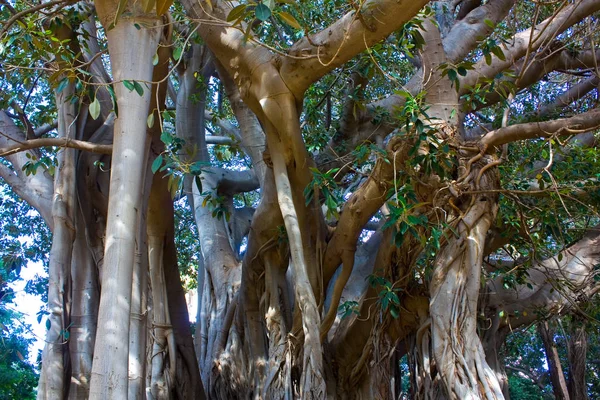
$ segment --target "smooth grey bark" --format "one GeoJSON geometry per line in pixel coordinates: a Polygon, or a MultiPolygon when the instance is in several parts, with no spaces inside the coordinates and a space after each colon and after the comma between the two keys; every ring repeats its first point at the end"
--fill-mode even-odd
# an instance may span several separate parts
{"type": "MultiPolygon", "coordinates": [[[[46,335],[46,342],[42,356],[44,360],[38,388],[38,399],[49,399],[66,397],[69,391],[71,370],[68,340],[69,331],[71,324],[70,314],[71,308],[71,266],[73,254],[73,244],[75,240],[75,214],[77,205],[76,192],[76,151],[72,149],[62,149],[57,156],[58,166],[55,173],[54,194],[52,207],[53,225],[54,229],[50,255],[48,299],[50,313],[49,318],[50,328],[46,335]]],[[[58,130],[61,136],[69,138],[76,138],[76,120],[78,112],[77,105],[67,99],[76,91],[73,83],[66,90],[56,95],[60,111],[58,121],[58,130]]]]}
{"type": "MultiPolygon", "coordinates": [[[[99,309],[97,341],[96,339],[90,394],[90,399],[121,399],[127,397],[128,385],[129,322],[131,307],[131,292],[137,235],[142,201],[142,186],[147,157],[148,140],[145,122],[149,113],[150,93],[145,90],[142,96],[125,88],[122,83],[117,83],[115,89],[120,114],[115,123],[112,164],[106,234],[105,259],[102,277],[102,290],[99,309]]],[[[135,19],[121,18],[116,26],[107,32],[113,76],[116,81],[131,80],[152,81],[152,58],[156,51],[161,33],[157,26],[160,20],[148,21],[148,26],[138,30],[135,19]]]]}

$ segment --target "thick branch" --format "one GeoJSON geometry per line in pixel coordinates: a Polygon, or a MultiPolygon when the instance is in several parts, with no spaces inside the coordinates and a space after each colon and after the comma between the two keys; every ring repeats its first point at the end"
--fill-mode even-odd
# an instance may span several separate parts
{"type": "Polygon", "coordinates": [[[282,78],[293,93],[297,96],[303,93],[309,85],[327,73],[343,64],[370,46],[385,38],[417,14],[420,9],[429,2],[421,0],[368,0],[363,3],[359,11],[348,13],[329,27],[317,33],[301,39],[289,49],[289,54],[295,57],[307,57],[303,59],[291,58],[284,59],[281,69],[282,78]]]}
{"type": "Polygon", "coordinates": [[[57,128],[59,122],[55,121],[49,124],[45,124],[41,126],[34,130],[35,137],[38,138],[43,135],[57,128]]]}
{"type": "Polygon", "coordinates": [[[495,25],[502,21],[516,2],[516,0],[494,0],[488,2],[484,5],[476,8],[469,12],[464,19],[461,20],[454,25],[444,40],[444,49],[449,60],[456,61],[465,57],[477,44],[481,38],[489,35],[494,29],[484,21],[490,21],[495,25]]]}
{"type": "Polygon", "coordinates": [[[496,146],[516,141],[530,139],[550,137],[554,135],[572,135],[594,129],[600,126],[600,109],[593,109],[593,110],[568,118],[557,119],[552,121],[527,123],[514,125],[487,133],[481,140],[481,144],[485,146],[496,146]]]}

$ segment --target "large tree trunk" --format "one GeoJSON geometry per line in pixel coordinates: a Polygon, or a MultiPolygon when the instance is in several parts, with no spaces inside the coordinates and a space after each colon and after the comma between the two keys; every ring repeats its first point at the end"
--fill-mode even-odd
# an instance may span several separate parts
{"type": "MultiPolygon", "coordinates": [[[[52,247],[50,255],[48,300],[50,313],[47,325],[49,327],[46,337],[46,343],[43,353],[43,365],[38,390],[38,399],[61,399],[68,396],[71,371],[68,340],[70,335],[71,319],[70,315],[71,301],[71,268],[76,225],[75,215],[77,206],[76,191],[76,180],[75,165],[76,151],[72,149],[62,149],[58,155],[58,166],[55,177],[52,211],[54,224],[52,247]]],[[[70,84],[61,94],[57,93],[57,102],[60,106],[59,123],[58,129],[61,136],[68,138],[76,138],[76,127],[75,118],[78,112],[77,105],[67,100],[69,96],[74,94],[74,85],[70,84]]]]}
{"type": "MultiPolygon", "coordinates": [[[[107,31],[113,76],[117,82],[115,89],[119,114],[115,124],[110,190],[106,234],[105,260],[102,275],[102,288],[99,311],[97,338],[94,351],[94,359],[90,392],[90,399],[121,399],[127,397],[128,385],[129,325],[131,307],[131,292],[135,260],[137,228],[140,223],[142,204],[142,190],[146,168],[148,143],[145,122],[149,114],[150,91],[144,90],[143,95],[127,89],[121,81],[126,80],[143,82],[152,80],[152,59],[156,51],[161,32],[158,26],[160,20],[155,17],[147,20],[141,30],[134,17],[123,16],[113,28],[107,31]]],[[[107,28],[112,21],[114,5],[98,3],[97,7],[100,19],[107,28]]]]}

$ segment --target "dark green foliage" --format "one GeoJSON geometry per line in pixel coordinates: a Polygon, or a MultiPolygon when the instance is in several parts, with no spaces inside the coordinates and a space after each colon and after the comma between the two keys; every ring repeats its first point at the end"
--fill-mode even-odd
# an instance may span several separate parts
{"type": "Polygon", "coordinates": [[[38,376],[36,369],[27,361],[28,353],[28,348],[34,340],[23,337],[27,328],[20,320],[22,315],[6,307],[4,299],[0,305],[0,400],[19,399],[34,399],[38,376]]]}

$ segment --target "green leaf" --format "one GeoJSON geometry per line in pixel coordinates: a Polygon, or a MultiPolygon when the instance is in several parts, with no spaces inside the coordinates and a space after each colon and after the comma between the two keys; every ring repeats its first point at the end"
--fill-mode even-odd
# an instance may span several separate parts
{"type": "Polygon", "coordinates": [[[46,325],[46,329],[49,330],[51,329],[51,323],[50,318],[47,318],[45,325],[46,325]]]}
{"type": "Polygon", "coordinates": [[[134,88],[139,95],[142,96],[143,96],[144,91],[141,85],[137,81],[133,81],[134,88]]]}
{"type": "Polygon", "coordinates": [[[58,94],[59,93],[60,93],[65,89],[69,82],[68,78],[63,78],[59,83],[56,90],[58,94]]]}
{"type": "Polygon", "coordinates": [[[200,193],[202,193],[202,185],[201,180],[199,176],[195,176],[195,180],[194,178],[197,187],[200,193]]]}
{"type": "Polygon", "coordinates": [[[152,61],[152,65],[155,66],[157,65],[159,61],[159,57],[158,54],[155,54],[153,57],[152,61]]]}
{"type": "Polygon", "coordinates": [[[448,78],[452,81],[456,81],[457,79],[457,71],[453,69],[449,69],[448,72],[448,78]]]}
{"type": "Polygon", "coordinates": [[[99,117],[101,109],[101,106],[99,102],[97,97],[95,97],[91,104],[90,102],[89,108],[89,112],[91,117],[95,120],[99,117]]]}
{"type": "Polygon", "coordinates": [[[255,12],[255,14],[257,19],[264,22],[264,21],[268,20],[271,15],[271,11],[269,7],[263,3],[256,5],[255,12]]]}
{"type": "Polygon", "coordinates": [[[227,22],[231,22],[236,20],[242,17],[242,15],[246,12],[247,6],[247,4],[240,4],[232,9],[228,15],[227,18],[227,22]]]}
{"type": "Polygon", "coordinates": [[[263,4],[264,4],[271,10],[273,10],[275,7],[275,1],[273,0],[263,0],[263,4]]]}
{"type": "Polygon", "coordinates": [[[112,86],[107,86],[107,91],[108,91],[111,98],[111,99],[116,116],[118,116],[118,106],[116,100],[116,96],[114,90],[112,86]]]}
{"type": "Polygon", "coordinates": [[[163,143],[168,146],[169,145],[172,143],[173,139],[171,135],[167,132],[162,131],[160,138],[163,143]]]}
{"type": "Polygon", "coordinates": [[[124,80],[123,83],[123,84],[129,91],[133,91],[134,89],[134,85],[133,81],[124,80]]]}
{"type": "Polygon", "coordinates": [[[162,154],[159,154],[155,159],[152,164],[151,169],[153,174],[156,173],[161,166],[163,161],[163,157],[162,154]]]}
{"type": "Polygon", "coordinates": [[[492,57],[491,54],[488,53],[484,55],[485,59],[487,65],[491,65],[492,61],[492,57]]]}
{"type": "Polygon", "coordinates": [[[147,124],[148,128],[152,128],[154,124],[154,113],[152,113],[148,115],[147,120],[147,124]]]}
{"type": "Polygon", "coordinates": [[[177,61],[180,59],[183,50],[181,46],[178,46],[174,49],[173,54],[173,58],[176,62],[177,61]]]}
{"type": "Polygon", "coordinates": [[[502,50],[499,46],[496,46],[491,49],[491,51],[492,53],[497,56],[500,60],[505,61],[506,59],[506,58],[502,50]]]}
{"type": "Polygon", "coordinates": [[[303,29],[299,22],[290,14],[286,12],[282,11],[278,12],[279,17],[283,20],[283,22],[292,27],[301,30],[303,29]]]}
{"type": "Polygon", "coordinates": [[[495,23],[489,19],[484,19],[484,21],[483,22],[488,26],[493,29],[495,28],[495,23]]]}

